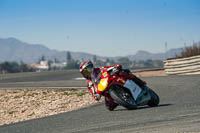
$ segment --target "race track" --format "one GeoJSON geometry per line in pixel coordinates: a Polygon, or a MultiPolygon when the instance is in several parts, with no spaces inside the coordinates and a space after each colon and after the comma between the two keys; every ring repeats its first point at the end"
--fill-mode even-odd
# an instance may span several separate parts
{"type": "Polygon", "coordinates": [[[37,87],[44,88],[62,88],[75,86],[77,87],[81,87],[86,86],[86,84],[84,80],[75,80],[76,78],[80,78],[82,77],[79,71],[80,70],[65,70],[65,71],[39,72],[22,73],[8,74],[4,75],[0,75],[0,89],[9,88],[9,89],[24,88],[28,89],[33,88],[39,88],[37,87]]]}
{"type": "Polygon", "coordinates": [[[0,133],[76,133],[103,133],[107,132],[111,133],[120,132],[130,132],[130,133],[134,132],[139,133],[137,132],[155,133],[153,132],[162,133],[175,133],[192,132],[196,133],[200,132],[200,75],[195,75],[193,76],[174,76],[162,77],[144,78],[148,83],[150,88],[154,89],[160,97],[161,102],[160,106],[152,108],[146,107],[142,107],[136,110],[127,110],[122,107],[118,107],[114,112],[107,111],[102,103],[89,107],[79,110],[47,117],[38,119],[21,122],[19,123],[2,126],[0,126],[0,133]]]}

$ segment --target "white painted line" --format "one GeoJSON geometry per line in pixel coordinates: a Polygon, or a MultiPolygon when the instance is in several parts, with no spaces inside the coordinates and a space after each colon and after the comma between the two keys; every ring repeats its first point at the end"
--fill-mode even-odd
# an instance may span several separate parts
{"type": "Polygon", "coordinates": [[[74,79],[76,80],[85,80],[85,78],[79,77],[77,78],[74,79]]]}

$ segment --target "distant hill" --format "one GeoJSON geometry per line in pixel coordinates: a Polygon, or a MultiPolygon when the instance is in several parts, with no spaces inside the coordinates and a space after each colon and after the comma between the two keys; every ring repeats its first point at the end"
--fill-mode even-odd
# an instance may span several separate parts
{"type": "Polygon", "coordinates": [[[155,60],[165,60],[167,58],[172,58],[176,56],[176,54],[179,55],[181,53],[182,49],[183,48],[180,48],[176,49],[171,49],[165,53],[152,53],[145,51],[138,51],[135,55],[131,55],[127,56],[130,60],[146,60],[150,59],[155,60]]]}
{"type": "MultiPolygon", "coordinates": [[[[37,62],[41,57],[43,55],[48,59],[54,60],[56,58],[61,61],[65,61],[66,59],[66,52],[68,51],[63,51],[53,50],[48,48],[43,45],[39,44],[32,44],[26,43],[14,38],[10,38],[2,39],[0,37],[0,62],[7,61],[15,61],[19,62],[22,61],[26,63],[30,63],[37,62]]],[[[178,54],[181,52],[181,48],[179,49],[173,49],[169,50],[166,54],[164,53],[152,53],[145,51],[139,51],[134,55],[125,56],[127,57],[131,60],[145,60],[150,59],[155,60],[164,60],[166,55],[169,58],[171,58],[175,56],[175,53],[178,54]]],[[[73,59],[78,60],[88,60],[88,59],[92,60],[94,56],[95,55],[81,52],[72,52],[70,51],[71,54],[73,59]]],[[[116,60],[121,57],[109,57],[108,58],[112,59],[116,60]]],[[[107,57],[106,57],[96,56],[99,58],[107,58],[107,57]]]]}
{"type": "MultiPolygon", "coordinates": [[[[1,39],[0,37],[0,61],[19,61],[17,62],[23,61],[27,63],[30,63],[37,62],[41,57],[43,55],[47,58],[45,59],[50,59],[54,60],[56,58],[61,61],[65,61],[66,59],[66,52],[68,51],[61,51],[53,50],[48,48],[43,45],[39,44],[29,44],[21,41],[17,39],[13,38],[1,39]]],[[[81,60],[92,59],[94,55],[86,53],[78,52],[70,52],[73,58],[76,59],[81,60]]]]}

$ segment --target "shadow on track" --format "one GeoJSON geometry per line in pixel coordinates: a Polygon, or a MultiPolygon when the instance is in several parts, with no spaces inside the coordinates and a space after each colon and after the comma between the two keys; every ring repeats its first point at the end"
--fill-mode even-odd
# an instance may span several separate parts
{"type": "MultiPolygon", "coordinates": [[[[168,106],[172,106],[174,104],[161,104],[155,107],[143,106],[136,107],[138,108],[136,109],[129,110],[125,108],[113,110],[116,111],[128,111],[137,110],[151,108],[158,108],[168,106]]],[[[121,105],[121,107],[122,107],[122,106],[121,105]]]]}

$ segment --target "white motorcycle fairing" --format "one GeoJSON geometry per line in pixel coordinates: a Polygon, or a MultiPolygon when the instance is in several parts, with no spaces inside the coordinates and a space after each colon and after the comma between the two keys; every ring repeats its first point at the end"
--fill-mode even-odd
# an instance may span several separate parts
{"type": "Polygon", "coordinates": [[[130,91],[135,101],[136,101],[136,100],[141,92],[142,90],[138,85],[131,80],[127,80],[124,85],[124,87],[128,88],[130,91]]]}

